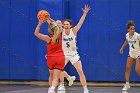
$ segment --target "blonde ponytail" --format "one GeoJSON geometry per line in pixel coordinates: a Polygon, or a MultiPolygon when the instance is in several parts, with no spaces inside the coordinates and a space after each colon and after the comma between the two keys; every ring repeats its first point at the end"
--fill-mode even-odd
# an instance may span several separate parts
{"type": "Polygon", "coordinates": [[[53,34],[52,41],[52,43],[54,43],[58,37],[59,35],[62,31],[57,25],[57,23],[55,21],[49,24],[50,33],[53,34]]]}

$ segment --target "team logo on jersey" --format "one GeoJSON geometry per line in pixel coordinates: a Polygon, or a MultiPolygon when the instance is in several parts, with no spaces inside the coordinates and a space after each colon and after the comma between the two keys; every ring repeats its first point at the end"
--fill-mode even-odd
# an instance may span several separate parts
{"type": "Polygon", "coordinates": [[[72,37],[68,38],[65,38],[64,36],[63,40],[66,41],[72,41],[74,39],[72,37]]]}
{"type": "Polygon", "coordinates": [[[137,42],[135,41],[128,41],[129,43],[134,44],[137,42]]]}

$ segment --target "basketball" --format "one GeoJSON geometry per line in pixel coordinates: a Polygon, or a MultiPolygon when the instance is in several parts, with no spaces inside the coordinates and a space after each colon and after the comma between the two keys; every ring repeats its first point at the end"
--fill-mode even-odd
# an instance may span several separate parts
{"type": "Polygon", "coordinates": [[[37,18],[44,21],[45,23],[50,17],[49,11],[48,13],[46,10],[40,10],[37,15],[37,18]]]}

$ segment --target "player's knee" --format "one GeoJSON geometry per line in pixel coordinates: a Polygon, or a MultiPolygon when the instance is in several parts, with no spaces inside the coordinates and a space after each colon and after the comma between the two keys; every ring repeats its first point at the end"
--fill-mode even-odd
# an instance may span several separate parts
{"type": "Polygon", "coordinates": [[[79,74],[83,74],[83,72],[82,68],[79,67],[77,70],[79,74]]]}
{"type": "Polygon", "coordinates": [[[53,81],[58,82],[59,78],[57,77],[53,77],[53,81]]]}
{"type": "Polygon", "coordinates": [[[51,78],[53,75],[53,73],[50,73],[51,78]]]}
{"type": "Polygon", "coordinates": [[[53,72],[50,72],[50,76],[53,76],[53,72]]]}
{"type": "Polygon", "coordinates": [[[132,67],[127,66],[126,68],[126,72],[129,72],[131,68],[132,67]]]}
{"type": "Polygon", "coordinates": [[[63,75],[67,73],[66,71],[62,71],[61,75],[62,73],[63,75]]]}

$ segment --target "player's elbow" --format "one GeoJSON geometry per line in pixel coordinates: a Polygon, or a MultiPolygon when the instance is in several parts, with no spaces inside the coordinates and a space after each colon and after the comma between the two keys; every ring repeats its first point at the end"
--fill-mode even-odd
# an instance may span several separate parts
{"type": "Polygon", "coordinates": [[[38,36],[38,33],[36,32],[33,33],[35,34],[33,35],[38,36]]]}

